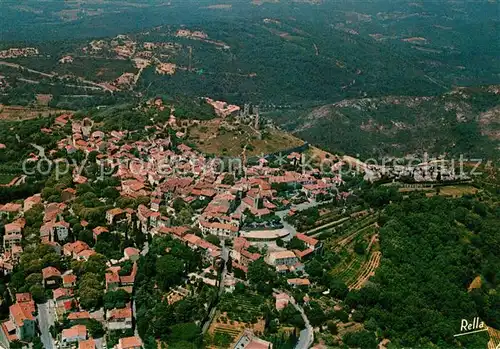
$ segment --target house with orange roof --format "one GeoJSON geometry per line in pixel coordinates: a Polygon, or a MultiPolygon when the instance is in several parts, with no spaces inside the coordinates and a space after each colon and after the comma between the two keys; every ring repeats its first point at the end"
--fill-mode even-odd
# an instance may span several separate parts
{"type": "Polygon", "coordinates": [[[211,222],[206,220],[200,219],[199,222],[199,227],[201,231],[205,234],[210,234],[218,236],[224,238],[231,238],[236,236],[239,230],[239,227],[233,224],[216,222],[211,222]]]}
{"type": "Polygon", "coordinates": [[[55,235],[59,241],[63,241],[67,239],[69,232],[70,224],[62,220],[57,222],[50,221],[43,224],[40,228],[40,237],[42,241],[55,241],[55,235]]]}
{"type": "Polygon", "coordinates": [[[23,307],[27,307],[28,309],[31,313],[35,313],[36,310],[35,303],[32,297],[31,293],[17,293],[16,296],[16,303],[20,303],[23,307]]]}
{"type": "Polygon", "coordinates": [[[123,209],[116,207],[118,208],[109,209],[111,210],[106,211],[106,218],[108,225],[112,225],[114,222],[119,220],[125,218],[125,212],[123,209]]]}
{"type": "Polygon", "coordinates": [[[136,249],[138,248],[130,247],[128,247],[124,249],[124,258],[133,262],[137,261],[139,259],[140,255],[140,250],[136,249]]]}
{"type": "Polygon", "coordinates": [[[120,285],[120,277],[118,273],[120,269],[116,270],[109,268],[108,269],[105,274],[106,290],[107,292],[117,290],[120,285]]]}
{"type": "Polygon", "coordinates": [[[142,204],[138,206],[137,211],[137,227],[145,234],[147,234],[150,226],[150,220],[153,215],[158,213],[154,212],[149,209],[144,205],[142,205],[142,204]]]}
{"type": "Polygon", "coordinates": [[[12,218],[17,216],[19,215],[21,211],[23,206],[21,204],[13,203],[8,203],[4,205],[0,205],[0,218],[4,217],[2,216],[7,216],[12,218]]]}
{"type": "Polygon", "coordinates": [[[95,227],[92,231],[93,231],[93,237],[96,242],[98,238],[102,233],[109,232],[109,230],[105,227],[101,226],[97,226],[99,227],[95,227]]]}
{"type": "Polygon", "coordinates": [[[44,285],[46,287],[56,287],[60,284],[61,278],[61,273],[57,268],[51,267],[47,267],[42,269],[42,273],[44,285]]]}
{"type": "Polygon", "coordinates": [[[275,301],[275,309],[279,311],[287,307],[290,301],[290,297],[288,294],[284,293],[276,293],[275,295],[274,293],[275,301]]]}
{"type": "Polygon", "coordinates": [[[293,251],[297,257],[301,260],[302,260],[307,257],[312,255],[314,251],[313,249],[308,248],[302,251],[294,249],[293,251]]]}
{"type": "Polygon", "coordinates": [[[55,119],[54,123],[59,126],[63,126],[66,125],[69,120],[70,119],[71,119],[73,115],[68,113],[69,114],[63,114],[59,116],[55,119]]]}
{"type": "Polygon", "coordinates": [[[95,251],[91,249],[86,249],[88,250],[84,250],[77,254],[77,256],[76,260],[81,261],[88,261],[91,256],[96,254],[96,252],[95,251]]]}
{"type": "Polygon", "coordinates": [[[136,336],[132,336],[132,337],[121,338],[118,343],[115,347],[115,349],[141,349],[143,348],[143,344],[141,339],[140,338],[136,336]]]}
{"type": "Polygon", "coordinates": [[[308,286],[311,284],[309,279],[305,278],[293,278],[291,279],[287,279],[287,284],[295,287],[300,286],[308,286]]]}
{"type": "Polygon", "coordinates": [[[217,246],[193,234],[187,234],[183,237],[183,241],[185,241],[190,248],[197,250],[204,250],[205,252],[204,256],[203,256],[205,260],[213,262],[221,256],[221,249],[217,246]]]}
{"type": "Polygon", "coordinates": [[[74,322],[78,322],[80,320],[87,320],[91,318],[90,315],[90,313],[86,311],[80,311],[78,312],[72,312],[67,315],[67,319],[70,321],[74,322]]]}
{"type": "Polygon", "coordinates": [[[78,349],[94,349],[96,348],[96,344],[94,339],[90,338],[90,339],[82,341],[81,340],[78,344],[78,349]]]}
{"type": "Polygon", "coordinates": [[[44,216],[43,221],[46,222],[56,222],[57,220],[62,218],[62,214],[67,205],[63,203],[50,203],[45,207],[44,212],[44,216]]]}
{"type": "Polygon", "coordinates": [[[66,288],[57,288],[52,291],[53,293],[53,300],[57,303],[59,303],[63,301],[72,300],[74,297],[74,293],[72,289],[66,288]]]}
{"type": "Polygon", "coordinates": [[[89,246],[85,242],[78,240],[77,241],[70,243],[65,244],[63,247],[63,252],[65,256],[69,256],[73,258],[78,260],[80,258],[79,256],[82,252],[86,250],[90,250],[89,246]]]}
{"type": "Polygon", "coordinates": [[[139,181],[136,179],[130,179],[132,180],[128,180],[122,181],[122,191],[125,195],[129,195],[133,197],[135,197],[143,194],[146,193],[144,183],[139,181]]]}
{"type": "Polygon", "coordinates": [[[277,272],[281,272],[300,271],[304,269],[304,265],[298,261],[299,260],[293,251],[285,250],[286,251],[270,252],[266,258],[266,262],[271,265],[275,267],[277,272]]]}
{"type": "Polygon", "coordinates": [[[15,334],[19,340],[24,341],[28,341],[35,336],[36,321],[33,315],[33,309],[31,303],[15,303],[9,307],[9,320],[15,329],[15,334]]]}
{"type": "Polygon", "coordinates": [[[18,245],[13,245],[11,249],[11,254],[12,262],[17,265],[17,264],[20,260],[22,252],[23,254],[23,250],[22,246],[18,245]]]}
{"type": "Polygon", "coordinates": [[[73,182],[76,184],[83,184],[87,182],[88,180],[87,178],[78,174],[74,174],[73,177],[73,182]]]}
{"type": "Polygon", "coordinates": [[[273,349],[273,345],[272,343],[259,338],[253,334],[253,332],[249,330],[245,330],[239,338],[233,348],[242,349],[273,349]]]}
{"type": "Polygon", "coordinates": [[[68,348],[77,343],[81,341],[83,341],[87,339],[87,329],[85,325],[75,325],[68,329],[64,329],[61,334],[61,340],[60,345],[64,348],[68,348]]]}
{"type": "Polygon", "coordinates": [[[11,343],[20,341],[19,340],[16,333],[16,328],[13,323],[12,321],[8,320],[3,322],[0,325],[0,345],[2,345],[6,348],[10,348],[11,343]]]}
{"type": "Polygon", "coordinates": [[[294,236],[298,239],[304,242],[305,245],[309,248],[315,250],[317,250],[320,246],[319,240],[309,236],[302,233],[298,233],[294,236]]]}
{"type": "MultiPolygon", "coordinates": [[[[22,234],[22,230],[24,229],[26,222],[24,218],[20,218],[4,226],[5,236],[15,235],[17,236],[22,234]]],[[[16,239],[12,239],[10,240],[8,239],[10,243],[11,246],[16,239]]],[[[4,246],[5,244],[5,238],[4,240],[4,246]]]]}
{"type": "Polygon", "coordinates": [[[71,288],[76,286],[77,276],[73,274],[66,274],[62,276],[62,283],[64,288],[71,288]]]}
{"type": "Polygon", "coordinates": [[[110,330],[124,330],[132,328],[132,309],[130,303],[124,308],[108,310],[106,314],[107,322],[107,328],[110,330]]]}
{"type": "Polygon", "coordinates": [[[161,226],[154,230],[155,235],[156,234],[163,235],[163,234],[167,234],[171,236],[175,239],[182,239],[188,232],[190,228],[186,226],[171,226],[169,227],[165,226],[161,226]]]}
{"type": "Polygon", "coordinates": [[[5,251],[9,251],[14,247],[12,246],[21,245],[22,238],[22,234],[7,234],[3,236],[3,247],[5,251]]]}
{"type": "Polygon", "coordinates": [[[231,251],[231,255],[234,260],[244,266],[247,267],[253,262],[259,259],[262,256],[258,253],[252,253],[247,250],[251,245],[246,238],[242,237],[236,237],[233,241],[233,248],[231,251]]]}
{"type": "Polygon", "coordinates": [[[119,289],[123,289],[129,293],[132,293],[133,287],[137,273],[137,263],[134,261],[130,275],[122,275],[124,276],[119,275],[121,268],[120,266],[114,266],[107,269],[105,275],[106,287],[106,291],[113,291],[119,289]]]}
{"type": "Polygon", "coordinates": [[[41,196],[40,194],[36,194],[34,195],[29,197],[24,200],[23,207],[23,211],[26,212],[28,211],[36,205],[41,204],[42,201],[41,196]]]}
{"type": "Polygon", "coordinates": [[[302,233],[298,233],[294,236],[303,242],[307,248],[302,251],[298,250],[294,250],[294,252],[299,259],[301,260],[309,256],[313,255],[313,253],[319,250],[322,246],[322,244],[316,239],[312,237],[306,235],[302,233]]]}

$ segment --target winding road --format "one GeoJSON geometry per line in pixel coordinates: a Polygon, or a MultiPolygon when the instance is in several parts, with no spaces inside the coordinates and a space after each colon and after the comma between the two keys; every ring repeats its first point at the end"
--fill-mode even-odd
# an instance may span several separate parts
{"type": "Polygon", "coordinates": [[[37,304],[38,312],[37,319],[39,328],[41,333],[41,339],[44,349],[55,349],[54,341],[50,333],[49,329],[52,324],[53,326],[53,319],[50,313],[50,309],[49,302],[42,304],[37,304]]]}
{"type": "Polygon", "coordinates": [[[290,303],[296,310],[300,312],[302,318],[305,324],[306,328],[301,331],[299,339],[296,344],[295,349],[309,349],[313,345],[314,341],[314,330],[302,307],[296,303],[295,299],[289,294],[283,290],[273,289],[274,292],[279,293],[285,293],[289,295],[290,299],[290,303]]]}

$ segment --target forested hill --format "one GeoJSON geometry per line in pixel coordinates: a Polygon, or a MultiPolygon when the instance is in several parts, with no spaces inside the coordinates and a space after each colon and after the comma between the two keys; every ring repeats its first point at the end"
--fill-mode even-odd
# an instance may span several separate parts
{"type": "Polygon", "coordinates": [[[272,117],[282,126],[306,140],[328,150],[366,157],[390,155],[401,156],[427,151],[433,154],[460,154],[488,159],[497,157],[499,133],[498,88],[475,88],[500,84],[500,71],[497,3],[485,0],[472,2],[443,1],[418,3],[410,0],[361,2],[357,1],[337,1],[245,0],[220,3],[214,0],[194,1],[167,0],[103,2],[71,2],[26,0],[22,6],[9,2],[0,2],[0,20],[10,25],[0,28],[0,52],[15,47],[33,46],[37,53],[2,59],[0,63],[0,104],[32,105],[37,103],[37,95],[45,95],[51,107],[76,110],[162,96],[208,96],[240,105],[247,103],[260,106],[261,113],[272,117]]]}
{"type": "Polygon", "coordinates": [[[390,96],[379,98],[368,98],[344,100],[336,103],[319,107],[308,113],[298,113],[299,117],[289,118],[287,113],[274,113],[276,120],[287,129],[314,144],[334,152],[343,152],[353,154],[359,154],[363,157],[402,156],[427,152],[435,156],[444,154],[487,159],[498,159],[500,115],[500,86],[486,86],[476,88],[459,88],[439,96],[390,96]]]}
{"type": "MultiPolygon", "coordinates": [[[[214,0],[194,1],[153,0],[146,2],[131,0],[116,2],[68,2],[27,0],[21,7],[9,1],[0,3],[0,20],[10,25],[0,28],[0,46],[27,45],[40,46],[40,54],[32,65],[56,70],[58,61],[65,54],[83,55],[80,40],[109,39],[118,34],[126,34],[139,45],[145,42],[168,42],[181,45],[172,53],[154,57],[186,69],[190,47],[192,51],[192,70],[180,69],[172,76],[157,76],[153,67],[147,68],[135,89],[153,94],[168,91],[199,96],[202,92],[235,103],[248,102],[278,105],[314,105],[352,98],[392,95],[436,95],[457,86],[499,83],[500,74],[497,7],[489,1],[477,1],[473,3],[448,1],[416,3],[411,0],[362,2],[356,1],[232,1],[222,4],[214,0]],[[224,43],[224,47],[208,42],[175,37],[178,28],[198,30],[207,34],[209,39],[224,43]]],[[[121,57],[117,74],[133,71],[133,63],[127,70],[121,57]]],[[[86,61],[85,66],[92,70],[96,62],[86,61]]],[[[99,81],[109,75],[101,74],[92,78],[99,81]]],[[[105,71],[114,69],[106,65],[105,71]]]]}
{"type": "MultiPolygon", "coordinates": [[[[497,249],[500,244],[498,222],[500,216],[497,206],[467,198],[452,200],[436,197],[407,200],[389,205],[381,218],[380,238],[382,257],[381,265],[369,286],[348,295],[346,302],[362,313],[365,320],[365,328],[370,331],[378,331],[382,337],[390,339],[394,347],[428,347],[449,348],[453,347],[486,348],[488,337],[487,333],[458,337],[452,335],[459,333],[461,318],[470,321],[475,317],[479,317],[489,326],[500,327],[500,260],[497,249]],[[467,289],[475,277],[480,278],[479,287],[467,289]]],[[[363,348],[363,336],[361,332],[350,339],[350,346],[363,348]]]]}

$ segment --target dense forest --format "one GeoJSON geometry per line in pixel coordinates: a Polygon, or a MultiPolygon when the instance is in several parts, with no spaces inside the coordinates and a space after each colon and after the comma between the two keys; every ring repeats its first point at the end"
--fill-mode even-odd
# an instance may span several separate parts
{"type": "Polygon", "coordinates": [[[429,97],[390,96],[379,98],[365,98],[348,100],[316,108],[309,113],[297,110],[274,112],[269,115],[278,122],[283,124],[285,128],[310,142],[333,152],[341,152],[358,155],[364,158],[390,156],[403,157],[409,153],[420,154],[427,152],[432,156],[447,154],[458,158],[461,154],[466,158],[498,159],[498,140],[496,136],[498,125],[495,117],[500,101],[495,87],[485,87],[457,89],[439,96],[429,97]]]}
{"type": "Polygon", "coordinates": [[[488,325],[498,328],[500,316],[500,261],[498,250],[500,236],[498,222],[500,215],[497,205],[466,197],[454,200],[436,197],[406,200],[388,205],[381,218],[380,242],[383,258],[379,269],[369,285],[359,291],[350,291],[345,302],[361,313],[367,330],[376,332],[380,338],[389,338],[395,347],[456,347],[485,348],[488,338],[485,333],[454,338],[453,335],[459,333],[461,318],[469,321],[478,316],[488,325]],[[480,287],[467,291],[472,280],[479,276],[481,280],[480,287]]]}

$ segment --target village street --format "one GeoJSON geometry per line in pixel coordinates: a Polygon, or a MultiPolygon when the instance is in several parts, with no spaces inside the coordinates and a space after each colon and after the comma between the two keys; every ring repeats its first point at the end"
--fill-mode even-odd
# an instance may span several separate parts
{"type": "Polygon", "coordinates": [[[51,335],[49,330],[50,326],[54,324],[53,314],[51,313],[51,309],[50,305],[51,301],[41,304],[37,304],[38,312],[37,319],[38,323],[41,333],[41,340],[43,345],[45,349],[55,349],[54,341],[51,335]]]}

